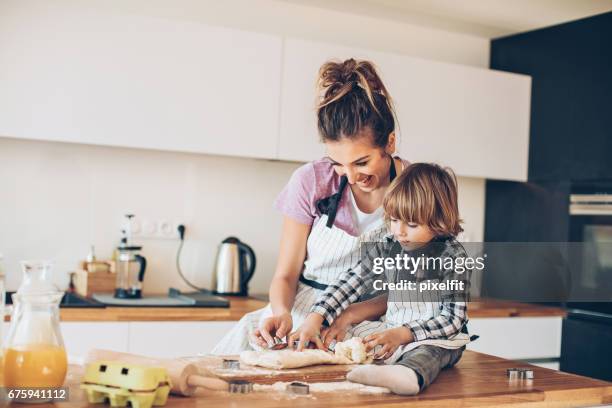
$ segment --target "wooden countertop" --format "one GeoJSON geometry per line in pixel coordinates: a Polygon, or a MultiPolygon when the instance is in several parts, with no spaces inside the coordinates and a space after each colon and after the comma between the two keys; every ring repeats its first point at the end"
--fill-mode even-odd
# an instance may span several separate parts
{"type": "MultiPolygon", "coordinates": [[[[332,406],[343,407],[396,407],[400,406],[437,407],[507,406],[520,407],[572,407],[612,403],[612,383],[542,368],[470,351],[466,351],[457,366],[443,371],[435,382],[418,396],[404,397],[388,394],[363,394],[352,391],[338,391],[326,393],[315,393],[305,396],[296,396],[278,392],[269,391],[238,395],[219,391],[203,391],[191,398],[170,396],[167,407],[267,407],[328,407],[332,406]],[[513,367],[530,368],[534,370],[534,379],[510,382],[506,375],[506,369],[513,367]]],[[[69,388],[70,401],[63,403],[37,405],[41,407],[84,406],[86,399],[85,394],[78,386],[83,369],[79,366],[71,366],[66,383],[69,388]]]]}
{"type": "Polygon", "coordinates": [[[236,297],[226,297],[230,302],[230,308],[199,307],[195,308],[187,307],[117,307],[95,308],[66,308],[60,309],[61,321],[238,321],[245,314],[264,307],[268,302],[252,298],[236,297]]]}
{"type": "MultiPolygon", "coordinates": [[[[230,301],[229,308],[147,307],[117,307],[95,308],[60,308],[60,315],[62,321],[161,321],[237,321],[245,314],[264,307],[268,302],[252,298],[227,297],[230,301]]],[[[565,316],[566,312],[560,308],[523,303],[489,299],[478,299],[469,303],[468,311],[469,319],[489,317],[542,317],[565,316]]]]}

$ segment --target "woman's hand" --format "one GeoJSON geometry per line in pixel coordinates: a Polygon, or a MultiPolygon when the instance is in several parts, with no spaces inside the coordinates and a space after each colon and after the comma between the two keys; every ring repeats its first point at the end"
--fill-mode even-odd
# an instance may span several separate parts
{"type": "Polygon", "coordinates": [[[290,312],[294,304],[299,277],[305,261],[307,240],[312,226],[299,223],[289,217],[284,217],[279,254],[275,273],[270,286],[270,303],[273,315],[261,322],[260,327],[251,334],[261,347],[268,347],[274,344],[274,337],[283,338],[289,334],[293,328],[293,323],[290,312]]]}
{"type": "Polygon", "coordinates": [[[350,310],[350,306],[334,320],[331,326],[324,328],[321,333],[322,340],[326,348],[329,348],[330,344],[335,342],[339,342],[344,341],[347,332],[355,322],[353,320],[352,316],[349,311],[350,310]]]}
{"type": "Polygon", "coordinates": [[[254,333],[255,338],[258,344],[263,347],[269,347],[275,344],[273,337],[281,339],[291,332],[293,324],[291,313],[287,312],[279,315],[267,318],[261,323],[260,328],[256,329],[254,333]]]}
{"type": "Polygon", "coordinates": [[[414,338],[410,329],[404,326],[401,326],[396,328],[386,330],[382,332],[369,335],[364,338],[364,340],[366,347],[366,351],[369,351],[378,346],[383,346],[374,356],[375,359],[386,359],[392,356],[393,353],[397,350],[399,346],[413,342],[414,338]]]}
{"type": "Polygon", "coordinates": [[[323,317],[316,313],[310,313],[307,317],[302,325],[293,333],[288,337],[288,344],[293,345],[295,341],[298,341],[296,351],[302,351],[309,344],[314,343],[318,349],[324,349],[324,346],[321,340],[320,333],[323,317]]]}

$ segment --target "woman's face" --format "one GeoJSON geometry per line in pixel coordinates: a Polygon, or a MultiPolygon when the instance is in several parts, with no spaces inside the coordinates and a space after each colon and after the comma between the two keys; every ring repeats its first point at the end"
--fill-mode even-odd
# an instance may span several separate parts
{"type": "Polygon", "coordinates": [[[378,147],[373,144],[373,137],[372,130],[368,128],[362,131],[354,138],[348,138],[344,137],[337,141],[329,141],[325,143],[326,145],[328,156],[334,165],[335,171],[341,176],[346,175],[350,184],[356,186],[361,190],[365,192],[370,192],[388,184],[389,180],[389,156],[395,152],[395,135],[392,133],[389,137],[389,142],[385,148],[378,147]]]}

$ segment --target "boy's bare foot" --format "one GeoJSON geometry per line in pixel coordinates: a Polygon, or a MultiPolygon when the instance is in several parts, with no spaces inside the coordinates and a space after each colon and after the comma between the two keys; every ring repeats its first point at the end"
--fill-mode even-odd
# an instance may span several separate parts
{"type": "Polygon", "coordinates": [[[416,395],[419,391],[419,387],[417,375],[413,369],[400,365],[366,365],[355,368],[347,374],[347,380],[363,384],[388,388],[394,393],[402,395],[416,395]]]}

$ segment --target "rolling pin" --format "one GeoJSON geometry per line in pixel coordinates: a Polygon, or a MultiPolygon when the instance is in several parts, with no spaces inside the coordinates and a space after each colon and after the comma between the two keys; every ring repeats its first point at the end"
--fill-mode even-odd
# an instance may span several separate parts
{"type": "Polygon", "coordinates": [[[197,388],[206,388],[212,390],[228,390],[229,386],[227,382],[215,377],[204,369],[199,368],[194,364],[181,358],[173,359],[163,359],[153,358],[132,354],[100,349],[93,349],[88,354],[85,360],[86,364],[101,360],[114,361],[123,361],[127,363],[161,367],[165,367],[172,382],[171,393],[184,396],[190,396],[194,394],[197,388]]]}

